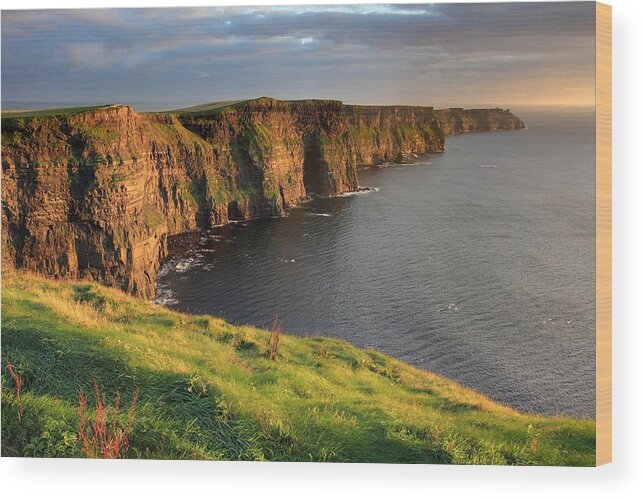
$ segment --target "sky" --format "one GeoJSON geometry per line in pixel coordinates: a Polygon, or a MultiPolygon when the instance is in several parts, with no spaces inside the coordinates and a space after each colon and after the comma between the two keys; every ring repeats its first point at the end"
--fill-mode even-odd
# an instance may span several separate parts
{"type": "Polygon", "coordinates": [[[553,3],[313,5],[270,7],[224,7],[2,11],[1,28],[2,108],[25,109],[103,103],[129,104],[140,110],[167,110],[201,103],[268,96],[281,99],[329,98],[355,104],[395,104],[448,106],[594,105],[594,2],[553,3]]]}

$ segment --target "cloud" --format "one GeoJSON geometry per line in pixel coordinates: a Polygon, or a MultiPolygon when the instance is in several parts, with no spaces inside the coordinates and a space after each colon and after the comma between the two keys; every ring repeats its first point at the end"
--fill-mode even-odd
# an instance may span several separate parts
{"type": "Polygon", "coordinates": [[[5,11],[2,17],[2,101],[48,101],[55,103],[81,99],[91,102],[102,100],[142,103],[168,101],[167,108],[177,104],[268,94],[283,98],[330,97],[356,102],[377,103],[457,104],[488,99],[502,103],[505,95],[517,102],[570,99],[575,89],[593,86],[594,10],[591,3],[572,3],[530,3],[394,5],[307,5],[303,6],[5,11]],[[187,101],[177,102],[177,94],[187,101]]]}
{"type": "Polygon", "coordinates": [[[71,68],[81,70],[97,70],[111,67],[116,64],[123,64],[128,54],[122,50],[116,50],[107,48],[104,43],[70,43],[64,47],[64,58],[66,63],[71,68]]]}

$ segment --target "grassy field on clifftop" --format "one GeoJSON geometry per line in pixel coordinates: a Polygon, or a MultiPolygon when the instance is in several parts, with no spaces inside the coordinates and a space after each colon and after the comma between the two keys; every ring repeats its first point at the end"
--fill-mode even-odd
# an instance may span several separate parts
{"type": "Polygon", "coordinates": [[[301,338],[282,336],[275,362],[265,355],[270,331],[232,326],[217,318],[176,313],[93,283],[53,281],[18,273],[2,278],[2,456],[80,457],[78,401],[80,388],[87,394],[90,417],[94,417],[93,380],[112,405],[117,391],[121,394],[121,420],[125,420],[134,390],[139,389],[126,457],[143,458],[487,464],[594,465],[595,426],[593,421],[519,414],[445,378],[413,367],[375,351],[359,349],[339,340],[319,337],[301,338]],[[16,383],[5,364],[8,359],[22,382],[19,401],[16,383]]]}

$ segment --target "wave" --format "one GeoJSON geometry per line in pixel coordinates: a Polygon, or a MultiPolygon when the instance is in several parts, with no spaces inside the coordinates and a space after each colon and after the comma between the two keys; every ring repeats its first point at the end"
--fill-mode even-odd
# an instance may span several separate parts
{"type": "Polygon", "coordinates": [[[192,257],[181,260],[174,266],[174,271],[178,273],[184,273],[193,268],[197,266],[201,263],[202,256],[195,256],[197,257],[192,257]]]}
{"type": "Polygon", "coordinates": [[[158,272],[156,277],[157,279],[166,276],[174,266],[172,262],[167,262],[161,266],[158,272]]]}
{"type": "Polygon", "coordinates": [[[171,289],[165,288],[158,289],[157,287],[158,293],[158,297],[154,301],[156,305],[164,306],[175,305],[179,303],[179,300],[175,297],[175,293],[171,289]]]}
{"type": "Polygon", "coordinates": [[[375,187],[365,187],[359,186],[357,190],[355,191],[345,192],[341,194],[338,195],[341,197],[349,197],[367,194],[379,191],[379,188],[375,187]]]}
{"type": "Polygon", "coordinates": [[[449,312],[456,311],[458,310],[458,306],[454,303],[450,303],[447,307],[437,309],[436,312],[439,313],[449,312]]]}

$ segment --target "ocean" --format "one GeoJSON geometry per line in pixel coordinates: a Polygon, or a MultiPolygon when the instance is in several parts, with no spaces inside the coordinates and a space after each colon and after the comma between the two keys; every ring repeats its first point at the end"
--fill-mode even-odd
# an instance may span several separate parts
{"type": "Polygon", "coordinates": [[[284,332],[296,335],[324,335],[343,339],[361,347],[373,347],[418,367],[434,371],[522,411],[594,418],[595,412],[595,146],[593,109],[511,109],[526,122],[526,130],[470,134],[448,137],[445,152],[416,158],[412,163],[359,171],[360,184],[373,190],[331,198],[317,198],[291,210],[283,217],[250,221],[175,237],[172,256],[164,265],[157,280],[160,303],[177,310],[221,316],[231,323],[269,327],[277,316],[284,332]]]}

